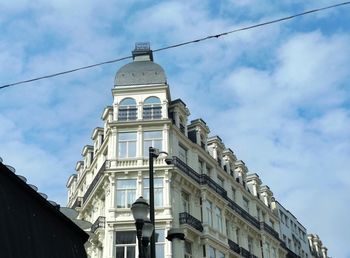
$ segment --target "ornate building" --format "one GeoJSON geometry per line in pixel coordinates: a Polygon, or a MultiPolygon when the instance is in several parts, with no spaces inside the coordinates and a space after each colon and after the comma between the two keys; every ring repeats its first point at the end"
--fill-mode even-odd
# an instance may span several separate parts
{"type": "Polygon", "coordinates": [[[68,192],[68,206],[78,210],[81,218],[92,222],[93,226],[91,230],[94,234],[87,251],[90,256],[98,258],[127,257],[138,257],[134,221],[130,209],[132,203],[140,196],[147,199],[149,190],[148,173],[148,147],[152,146],[168,153],[172,160],[171,165],[166,164],[164,156],[155,160],[154,175],[156,218],[156,242],[157,258],[193,258],[206,257],[213,258],[246,257],[272,258],[283,257],[299,257],[291,249],[287,248],[280,236],[280,216],[272,193],[268,186],[263,185],[257,174],[250,174],[244,162],[238,159],[232,150],[226,147],[219,136],[209,137],[209,127],[202,119],[188,120],[190,113],[185,103],[179,99],[172,100],[164,69],[153,61],[153,55],[148,45],[137,45],[133,53],[133,62],[125,65],[117,71],[113,91],[113,105],[106,107],[102,115],[103,127],[97,127],[92,134],[93,145],[84,146],[82,153],[83,160],[77,163],[76,174],[72,175],[67,182],[68,192]],[[185,241],[168,241],[165,237],[170,229],[184,232],[185,241]]]}

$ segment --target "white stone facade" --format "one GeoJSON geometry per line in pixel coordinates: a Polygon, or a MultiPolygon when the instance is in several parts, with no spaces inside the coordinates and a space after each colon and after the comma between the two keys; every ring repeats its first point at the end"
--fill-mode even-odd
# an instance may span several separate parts
{"type": "Polygon", "coordinates": [[[67,182],[68,192],[68,206],[78,210],[80,219],[88,220],[93,223],[91,239],[87,251],[91,258],[138,257],[134,222],[130,209],[131,204],[140,196],[148,197],[148,147],[152,146],[168,152],[173,161],[173,165],[167,165],[163,156],[155,160],[155,204],[156,208],[157,258],[194,258],[207,257],[211,258],[248,257],[270,258],[293,257],[288,249],[284,245],[281,236],[286,230],[280,223],[279,209],[268,186],[263,185],[257,174],[250,173],[243,161],[237,159],[232,150],[226,147],[219,136],[209,137],[209,128],[203,120],[199,119],[188,121],[190,113],[184,102],[170,99],[170,92],[163,69],[154,63],[151,51],[136,49],[133,53],[134,61],[121,68],[117,73],[115,86],[112,91],[114,100],[112,106],[106,107],[102,115],[104,125],[93,130],[92,138],[93,144],[85,146],[82,151],[83,161],[79,161],[76,166],[76,174],[72,175],[67,182]],[[170,229],[185,233],[185,241],[175,239],[171,242],[164,238],[170,229]]]}

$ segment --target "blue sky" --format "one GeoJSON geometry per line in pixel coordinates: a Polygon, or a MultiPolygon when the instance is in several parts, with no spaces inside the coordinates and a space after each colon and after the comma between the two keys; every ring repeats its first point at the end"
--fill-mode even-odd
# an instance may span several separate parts
{"type": "MultiPolygon", "coordinates": [[[[201,117],[208,123],[212,135],[219,135],[240,159],[244,160],[251,172],[258,173],[265,184],[269,185],[278,201],[294,213],[309,232],[319,234],[332,257],[350,257],[348,246],[350,240],[349,227],[350,179],[348,165],[350,153],[350,5],[334,9],[196,44],[153,54],[156,62],[165,68],[173,99],[182,98],[191,110],[191,119],[201,117]]],[[[0,61],[2,65],[0,72],[0,85],[129,55],[136,41],[149,41],[154,49],[167,45],[209,35],[335,3],[338,1],[273,0],[199,1],[70,1],[66,0],[48,1],[13,0],[0,2],[0,61]]],[[[104,107],[112,103],[111,90],[116,72],[126,61],[20,86],[0,90],[0,155],[6,164],[14,166],[19,174],[26,175],[28,182],[36,185],[52,199],[62,204],[66,201],[66,179],[73,173],[76,161],[80,160],[83,146],[91,143],[91,133],[94,128],[102,125],[100,118],[104,107]]]]}

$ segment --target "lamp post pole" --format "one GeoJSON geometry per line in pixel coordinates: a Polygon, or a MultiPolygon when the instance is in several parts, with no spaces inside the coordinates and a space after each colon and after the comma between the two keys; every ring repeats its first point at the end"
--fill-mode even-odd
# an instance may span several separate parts
{"type": "Polygon", "coordinates": [[[157,157],[155,148],[151,147],[149,147],[149,183],[150,211],[150,220],[154,227],[154,230],[151,237],[150,242],[150,258],[156,258],[155,245],[155,219],[154,200],[154,170],[153,166],[154,158],[157,157]]]}

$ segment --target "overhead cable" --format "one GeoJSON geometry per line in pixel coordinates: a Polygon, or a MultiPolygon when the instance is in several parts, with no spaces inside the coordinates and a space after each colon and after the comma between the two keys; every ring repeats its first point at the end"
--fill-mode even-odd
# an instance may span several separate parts
{"type": "MultiPolygon", "coordinates": [[[[350,0],[346,2],[344,2],[328,6],[311,10],[296,14],[285,17],[272,20],[252,25],[213,35],[211,35],[193,40],[179,43],[167,46],[153,50],[155,52],[163,51],[168,49],[180,47],[186,45],[192,44],[211,39],[217,39],[220,37],[239,32],[276,23],[288,20],[313,13],[350,4],[350,0]]],[[[113,63],[132,58],[132,56],[127,56],[115,59],[98,63],[60,72],[30,79],[7,84],[0,86],[0,90],[5,88],[36,81],[49,78],[55,77],[66,74],[76,72],[76,71],[88,69],[99,66],[113,63]]]]}

